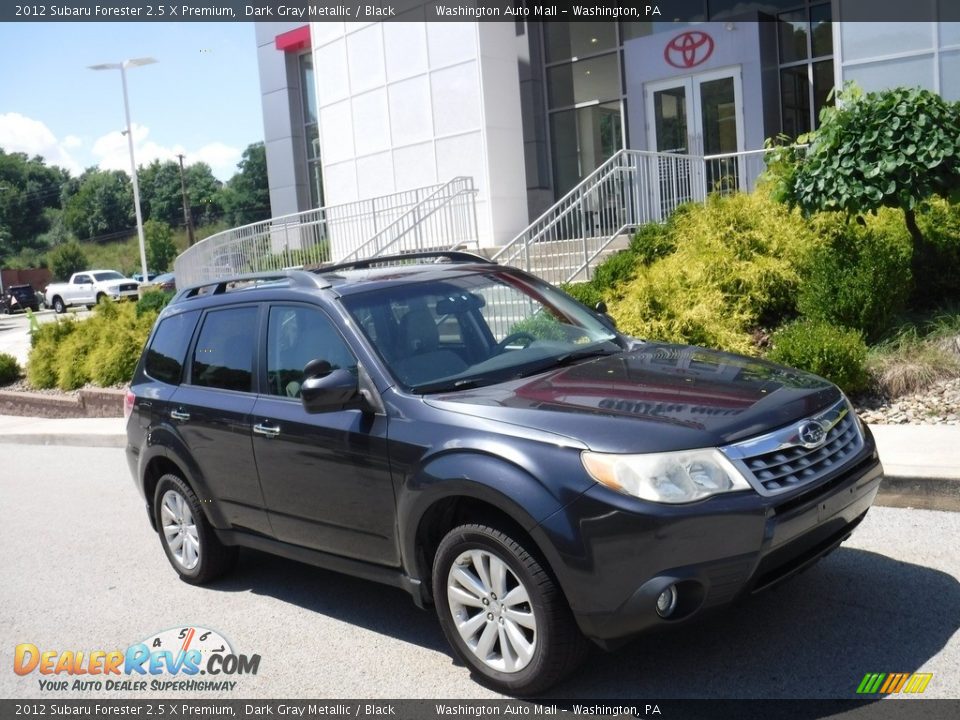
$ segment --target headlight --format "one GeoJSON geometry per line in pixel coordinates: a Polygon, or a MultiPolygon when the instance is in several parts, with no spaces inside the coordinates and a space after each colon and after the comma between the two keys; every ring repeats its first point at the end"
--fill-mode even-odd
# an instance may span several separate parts
{"type": "Polygon", "coordinates": [[[674,504],[691,502],[722,493],[747,490],[752,488],[726,457],[714,448],[674,452],[626,455],[583,452],[581,456],[585,469],[596,481],[614,490],[649,501],[674,504]]]}

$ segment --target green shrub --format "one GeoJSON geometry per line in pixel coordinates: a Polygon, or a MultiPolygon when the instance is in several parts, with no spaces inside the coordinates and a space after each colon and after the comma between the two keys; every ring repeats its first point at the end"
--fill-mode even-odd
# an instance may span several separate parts
{"type": "Polygon", "coordinates": [[[918,275],[915,279],[911,304],[918,308],[930,308],[960,301],[960,203],[952,203],[938,198],[929,201],[918,215],[918,224],[927,242],[922,255],[919,259],[918,275]]]}
{"type": "Polygon", "coordinates": [[[672,223],[678,222],[691,206],[684,205],[680,207],[666,224],[653,222],[640,227],[631,239],[628,250],[641,263],[647,265],[670,254],[676,250],[676,241],[674,236],[671,232],[672,223]]]}
{"type": "Polygon", "coordinates": [[[628,281],[634,276],[638,263],[638,257],[627,249],[609,256],[599,265],[595,269],[591,284],[597,291],[601,293],[628,281]]]}
{"type": "Polygon", "coordinates": [[[826,378],[848,392],[856,392],[866,387],[868,376],[866,370],[867,347],[861,334],[856,331],[838,327],[822,321],[802,320],[783,327],[773,335],[768,356],[773,361],[808,371],[826,378]]]}
{"type": "Polygon", "coordinates": [[[75,330],[78,324],[74,318],[69,317],[64,319],[59,318],[54,322],[44,323],[31,335],[31,349],[28,356],[27,369],[27,380],[30,385],[36,388],[45,389],[56,387],[57,383],[58,351],[61,345],[75,330]]]}
{"type": "Polygon", "coordinates": [[[602,294],[592,282],[585,282],[583,283],[573,283],[562,285],[561,289],[569,295],[588,307],[595,308],[597,304],[602,301],[602,294]]]}
{"type": "Polygon", "coordinates": [[[168,304],[174,295],[160,291],[150,291],[145,293],[136,303],[136,312],[137,318],[148,312],[159,313],[168,304]]]}
{"type": "Polygon", "coordinates": [[[20,376],[21,370],[15,357],[5,353],[0,353],[0,385],[4,385],[9,384],[17,380],[20,376]]]}
{"type": "Polygon", "coordinates": [[[751,334],[754,329],[774,327],[794,316],[799,277],[796,271],[818,242],[810,226],[799,214],[772,200],[768,194],[756,193],[724,197],[712,196],[704,206],[689,206],[670,221],[669,228],[676,249],[671,253],[637,269],[636,278],[618,288],[617,296],[609,301],[610,312],[623,332],[647,338],[689,343],[748,353],[757,353],[751,334]]]}
{"type": "Polygon", "coordinates": [[[562,324],[552,315],[544,311],[541,311],[514,324],[509,330],[507,336],[517,333],[526,333],[539,340],[547,340],[562,341],[566,339],[562,324]]]}
{"type": "Polygon", "coordinates": [[[890,327],[893,320],[905,310],[911,287],[911,262],[912,244],[899,212],[883,208],[876,216],[869,215],[862,219],[863,224],[846,220],[839,214],[820,214],[812,222],[825,241],[811,253],[801,270],[802,281],[797,302],[799,310],[804,316],[862,331],[868,339],[875,339],[890,327]]]}
{"type": "Polygon", "coordinates": [[[76,389],[88,383],[104,386],[112,386],[129,381],[158,312],[148,309],[140,313],[132,303],[103,302],[98,304],[90,318],[83,321],[63,321],[42,325],[29,356],[27,375],[31,385],[42,388],[59,387],[65,390],[76,389]]]}
{"type": "Polygon", "coordinates": [[[81,246],[73,240],[56,247],[48,253],[47,262],[55,278],[63,281],[68,280],[73,273],[83,271],[87,266],[87,259],[81,246]]]}

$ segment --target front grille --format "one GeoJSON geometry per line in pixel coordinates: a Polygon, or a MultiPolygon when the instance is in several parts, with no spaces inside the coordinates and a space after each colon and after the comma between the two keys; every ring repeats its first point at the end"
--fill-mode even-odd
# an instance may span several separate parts
{"type": "Polygon", "coordinates": [[[119,292],[127,292],[136,291],[139,287],[135,284],[124,284],[119,286],[119,292]]]}
{"type": "Polygon", "coordinates": [[[764,437],[721,449],[747,477],[758,491],[765,495],[774,495],[816,482],[855,457],[863,446],[864,440],[854,413],[845,400],[824,412],[764,437]],[[829,424],[824,441],[816,447],[806,447],[800,439],[802,429],[811,422],[829,424]]]}

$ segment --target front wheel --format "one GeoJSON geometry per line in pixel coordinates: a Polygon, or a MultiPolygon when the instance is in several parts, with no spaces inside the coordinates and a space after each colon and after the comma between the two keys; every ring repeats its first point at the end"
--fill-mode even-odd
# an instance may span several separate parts
{"type": "Polygon", "coordinates": [[[508,694],[531,695],[546,689],[573,671],[586,655],[588,644],[580,632],[559,587],[542,565],[522,544],[500,530],[483,525],[463,525],[449,532],[439,546],[433,566],[433,594],[440,622],[446,638],[460,658],[490,686],[508,694]]]}
{"type": "Polygon", "coordinates": [[[184,581],[193,584],[203,584],[231,570],[236,561],[237,549],[221,543],[205,517],[195,493],[182,479],[173,474],[165,474],[158,482],[154,498],[154,508],[160,540],[165,553],[174,569],[184,581]]]}
{"type": "Polygon", "coordinates": [[[55,297],[53,301],[53,305],[54,309],[57,314],[63,314],[66,310],[66,305],[60,297],[55,297]]]}

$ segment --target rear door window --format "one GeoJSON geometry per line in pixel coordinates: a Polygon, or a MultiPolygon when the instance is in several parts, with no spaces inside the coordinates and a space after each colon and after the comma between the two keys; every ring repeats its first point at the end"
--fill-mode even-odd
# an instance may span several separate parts
{"type": "Polygon", "coordinates": [[[198,386],[246,392],[252,392],[253,364],[253,352],[257,331],[258,307],[252,305],[211,311],[205,315],[199,337],[194,350],[191,367],[191,384],[198,386]]]}
{"type": "Polygon", "coordinates": [[[181,381],[183,366],[188,347],[196,324],[199,311],[191,311],[164,318],[159,324],[147,352],[145,364],[145,372],[151,378],[168,384],[177,385],[181,381]]]}

